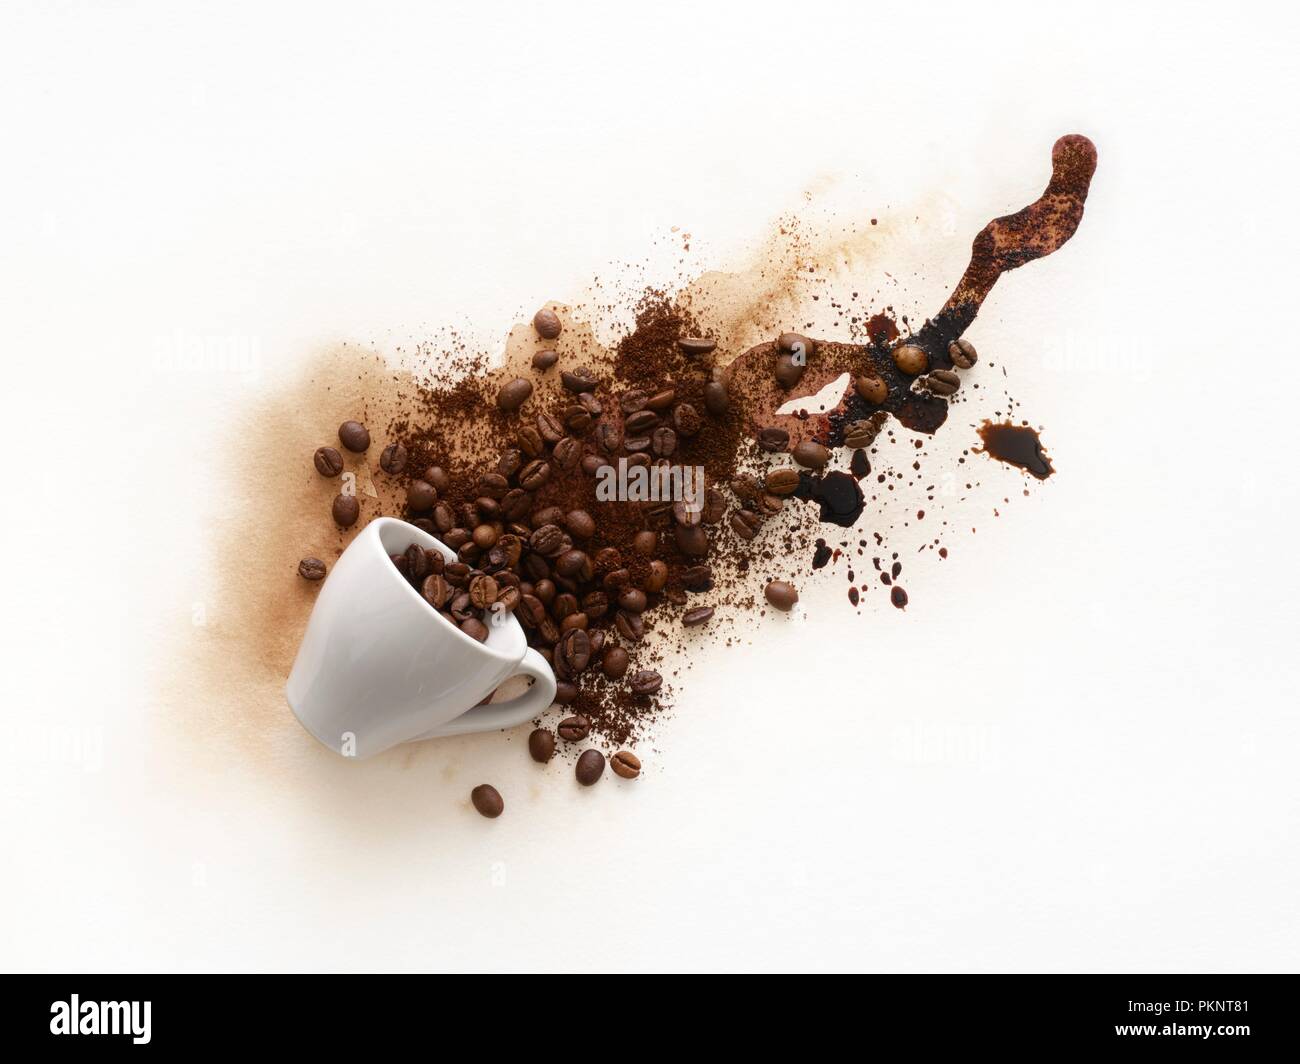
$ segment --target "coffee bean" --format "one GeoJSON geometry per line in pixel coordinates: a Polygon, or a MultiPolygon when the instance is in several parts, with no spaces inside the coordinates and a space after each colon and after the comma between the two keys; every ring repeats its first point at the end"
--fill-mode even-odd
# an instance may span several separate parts
{"type": "Polygon", "coordinates": [[[567,579],[583,582],[590,581],[594,575],[593,566],[590,557],[584,552],[576,549],[564,552],[556,559],[555,566],[556,572],[567,579]]]}
{"type": "Polygon", "coordinates": [[[504,803],[501,795],[492,785],[482,784],[471,790],[471,801],[475,809],[483,816],[489,818],[495,818],[500,816],[504,808],[504,803]]]}
{"type": "Polygon", "coordinates": [[[667,584],[669,573],[668,566],[662,561],[656,559],[650,562],[645,576],[642,581],[642,587],[646,592],[655,593],[662,591],[667,584]]]}
{"type": "Polygon", "coordinates": [[[407,450],[401,443],[394,443],[385,447],[381,454],[380,461],[380,468],[390,475],[397,475],[404,471],[407,459],[407,450]]]}
{"type": "Polygon", "coordinates": [[[706,489],[704,507],[702,514],[702,519],[705,524],[710,525],[717,524],[725,516],[727,504],[723,494],[715,488],[711,487],[706,489]]]}
{"type": "Polygon", "coordinates": [[[721,382],[715,381],[707,383],[704,387],[703,393],[705,408],[709,414],[715,417],[725,416],[729,409],[729,394],[726,385],[721,382]]]}
{"type": "Polygon", "coordinates": [[[709,542],[707,533],[702,525],[687,526],[679,524],[675,526],[675,538],[678,546],[682,553],[693,557],[704,556],[708,552],[709,542]]]}
{"type": "Polygon", "coordinates": [[[598,381],[594,372],[590,367],[582,366],[570,371],[561,371],[561,382],[564,388],[571,392],[578,393],[590,391],[597,387],[598,381]]]}
{"type": "Polygon", "coordinates": [[[762,519],[760,515],[748,509],[742,509],[732,513],[729,520],[730,526],[737,536],[746,541],[753,540],[761,529],[762,519]]]}
{"type": "Polygon", "coordinates": [[[578,693],[577,686],[570,681],[557,679],[556,689],[556,693],[554,697],[555,703],[559,705],[568,705],[576,700],[578,693]]]}
{"type": "MultiPolygon", "coordinates": [[[[642,452],[648,452],[651,446],[651,438],[647,435],[643,436],[625,437],[623,445],[625,450],[634,455],[640,454],[642,452]]],[[[646,459],[645,465],[649,465],[649,456],[644,454],[640,455],[646,459]]]]}
{"type": "Polygon", "coordinates": [[[536,312],[533,319],[533,326],[536,331],[543,339],[552,340],[557,339],[562,330],[560,319],[554,311],[548,308],[543,308],[536,312]]]}
{"type": "Polygon", "coordinates": [[[489,608],[497,599],[498,586],[494,578],[487,575],[473,577],[469,585],[469,593],[471,602],[474,607],[481,610],[489,608]]]}
{"type": "Polygon", "coordinates": [[[570,676],[575,676],[583,671],[590,662],[590,641],[587,633],[580,628],[573,628],[566,632],[557,644],[555,652],[557,666],[562,664],[570,676]]]}
{"type": "Polygon", "coordinates": [[[671,428],[664,426],[654,429],[651,438],[651,451],[658,458],[669,458],[674,454],[677,448],[677,436],[675,431],[671,428]]]}
{"type": "Polygon", "coordinates": [[[586,411],[593,419],[598,418],[603,414],[603,406],[599,399],[591,392],[581,392],[576,395],[576,403],[586,411]]]}
{"type": "MultiPolygon", "coordinates": [[[[592,621],[600,620],[609,610],[609,600],[607,594],[599,589],[585,594],[582,601],[582,608],[585,615],[592,621]]],[[[594,637],[593,638],[593,656],[596,649],[594,637]]]]}
{"type": "Polygon", "coordinates": [[[553,462],[563,471],[570,472],[576,467],[582,456],[582,447],[572,436],[566,436],[555,444],[552,454],[553,462]]]}
{"type": "Polygon", "coordinates": [[[461,631],[472,638],[481,643],[486,642],[489,635],[489,629],[478,619],[471,616],[463,620],[460,624],[461,631]]]}
{"type": "Polygon", "coordinates": [[[882,378],[875,374],[867,374],[856,377],[854,386],[857,393],[865,402],[877,405],[885,402],[888,397],[888,386],[882,378]]]}
{"type": "Polygon", "coordinates": [[[597,446],[607,454],[614,454],[622,445],[622,435],[616,427],[607,423],[603,423],[597,426],[595,437],[597,446]]]}
{"type": "Polygon", "coordinates": [[[643,613],[647,607],[647,596],[642,590],[635,588],[625,588],[620,594],[618,600],[619,608],[628,612],[638,614],[643,613]]]}
{"type": "Polygon", "coordinates": [[[854,421],[845,426],[844,437],[844,446],[857,449],[870,447],[879,434],[887,420],[887,415],[882,412],[877,412],[867,419],[854,421]]]}
{"type": "Polygon", "coordinates": [[[789,445],[789,432],[783,429],[774,427],[767,427],[760,430],[757,437],[758,446],[764,451],[774,453],[784,451],[789,445]]]}
{"type": "Polygon", "coordinates": [[[534,761],[545,764],[555,755],[556,743],[554,734],[547,729],[537,728],[532,731],[528,738],[528,747],[530,755],[534,761]]]}
{"type": "Polygon", "coordinates": [[[339,426],[338,437],[345,448],[355,453],[361,453],[367,450],[371,442],[369,431],[358,421],[346,421],[339,426]]]}
{"type": "Polygon", "coordinates": [[[791,452],[794,460],[799,464],[808,468],[821,469],[825,467],[830,457],[829,450],[815,441],[805,440],[796,445],[791,452]]]}
{"type": "Polygon", "coordinates": [[[502,386],[498,392],[496,402],[499,409],[505,412],[512,412],[518,410],[527,400],[533,392],[533,384],[525,378],[515,378],[502,386]]]}
{"type": "Polygon", "coordinates": [[[573,404],[562,411],[561,420],[567,431],[575,436],[583,436],[592,428],[593,420],[591,414],[579,404],[573,404]]]}
{"type": "Polygon", "coordinates": [[[595,477],[598,473],[600,469],[610,464],[605,456],[594,454],[585,454],[580,461],[580,465],[584,473],[590,477],[595,477]]]}
{"type": "Polygon", "coordinates": [[[780,335],[777,341],[777,347],[780,352],[791,355],[802,355],[806,360],[814,354],[815,346],[814,341],[800,334],[788,332],[780,335]]]}
{"type": "Polygon", "coordinates": [[[298,572],[301,577],[309,581],[320,581],[326,576],[327,570],[326,564],[318,558],[312,557],[302,558],[298,566],[298,572]]]}
{"type": "Polygon", "coordinates": [[[590,730],[590,721],[583,715],[574,715],[564,719],[559,723],[557,730],[559,737],[568,742],[577,742],[585,739],[590,730]]]}
{"type": "Polygon", "coordinates": [[[714,615],[714,609],[710,607],[697,607],[685,611],[682,616],[682,624],[687,627],[693,627],[702,625],[711,620],[714,615]]]}
{"type": "Polygon", "coordinates": [[[762,484],[753,476],[749,474],[739,474],[731,480],[729,485],[734,494],[743,502],[751,502],[758,499],[763,493],[762,484]]]}
{"type": "Polygon", "coordinates": [[[694,526],[702,523],[703,519],[702,509],[696,508],[683,499],[679,499],[671,505],[671,512],[674,520],[677,524],[685,526],[694,526]]]}
{"type": "Polygon", "coordinates": [[[531,362],[534,369],[544,372],[553,366],[558,362],[558,353],[553,350],[548,349],[536,352],[533,356],[531,362]]]}
{"type": "Polygon", "coordinates": [[[713,339],[698,337],[679,337],[677,343],[680,349],[689,356],[696,356],[708,354],[714,351],[717,345],[713,339]]]}
{"type": "Polygon", "coordinates": [[[630,662],[630,657],[625,649],[619,646],[612,646],[605,650],[602,660],[602,671],[609,680],[618,680],[626,673],[630,662]]]}
{"type": "Polygon", "coordinates": [[[641,670],[634,674],[629,681],[629,687],[634,694],[641,696],[648,696],[660,690],[662,683],[662,676],[654,670],[641,670]]]}
{"type": "Polygon", "coordinates": [[[573,510],[565,516],[565,526],[573,537],[580,539],[587,539],[595,534],[596,528],[594,520],[589,513],[584,510],[573,510]]]}
{"type": "Polygon", "coordinates": [[[955,393],[960,388],[961,379],[958,374],[949,370],[937,369],[932,371],[922,379],[923,386],[931,393],[937,396],[949,396],[955,393]]]}
{"type": "Polygon", "coordinates": [[[806,369],[806,365],[801,365],[795,362],[790,354],[782,354],[777,360],[775,370],[775,376],[778,383],[783,389],[788,391],[796,386],[801,379],[806,369]]]}
{"type": "Polygon", "coordinates": [[[610,760],[610,765],[615,774],[624,779],[634,779],[639,776],[641,769],[641,763],[635,755],[628,751],[618,751],[610,760]]]}
{"type": "Polygon", "coordinates": [[[500,589],[495,605],[497,613],[512,614],[518,606],[520,599],[520,593],[518,587],[508,586],[500,589]]]}
{"type": "Polygon", "coordinates": [[[649,396],[647,392],[641,389],[634,388],[623,393],[619,398],[620,408],[626,416],[645,409],[649,396]]]}
{"type": "Polygon", "coordinates": [[[615,626],[620,636],[630,642],[640,642],[644,637],[644,623],[640,615],[627,613],[619,610],[615,618],[615,626]]]}
{"type": "Polygon", "coordinates": [[[655,553],[658,543],[658,536],[654,531],[644,530],[636,533],[633,539],[632,546],[636,553],[647,557],[655,553]]]}
{"type": "Polygon", "coordinates": [[[334,448],[326,446],[317,449],[314,454],[313,461],[316,469],[321,476],[329,478],[338,476],[344,468],[344,464],[341,454],[334,448]]]}
{"type": "Polygon", "coordinates": [[[594,749],[588,749],[580,755],[575,766],[575,775],[579,783],[584,786],[592,786],[598,781],[605,769],[605,758],[600,752],[594,749]]]}
{"type": "Polygon", "coordinates": [[[777,579],[769,582],[766,586],[764,592],[766,599],[773,607],[784,612],[789,612],[798,601],[799,596],[796,588],[787,581],[777,579]]]}
{"type": "Polygon", "coordinates": [[[443,543],[451,549],[457,551],[467,543],[471,541],[471,534],[467,529],[456,527],[451,529],[443,535],[443,543]]]}
{"type": "Polygon", "coordinates": [[[551,468],[548,462],[542,459],[534,459],[522,468],[518,478],[520,487],[527,491],[537,491],[551,479],[551,468]]]}
{"type": "Polygon", "coordinates": [[[781,496],[791,495],[798,487],[800,481],[798,471],[790,467],[781,467],[769,471],[765,479],[764,484],[766,491],[774,495],[781,496]]]}
{"type": "Polygon", "coordinates": [[[443,574],[432,574],[425,578],[421,587],[421,593],[428,603],[436,609],[441,609],[446,606],[452,596],[453,590],[443,574]]]}
{"type": "Polygon", "coordinates": [[[707,565],[695,565],[682,570],[681,579],[683,586],[693,591],[701,591],[708,590],[713,584],[713,574],[711,568],[707,565]]]}
{"type": "Polygon", "coordinates": [[[516,438],[520,450],[530,458],[541,457],[545,452],[545,442],[538,429],[533,426],[524,426],[519,431],[516,438]]]}
{"type": "Polygon", "coordinates": [[[671,406],[676,397],[676,390],[670,387],[661,390],[650,395],[646,402],[647,409],[656,412],[663,412],[671,406]]]}
{"type": "Polygon", "coordinates": [[[914,344],[901,344],[893,350],[893,358],[896,365],[901,372],[910,376],[918,375],[924,372],[928,365],[928,357],[924,349],[914,344]]]}
{"type": "Polygon", "coordinates": [[[407,497],[408,508],[414,513],[428,512],[434,505],[438,497],[436,489],[430,484],[425,481],[417,479],[411,482],[408,488],[407,497]]]}
{"type": "Polygon", "coordinates": [[[639,436],[648,434],[660,424],[661,420],[657,414],[647,409],[639,411],[627,416],[624,423],[625,432],[632,436],[639,436]]]}
{"type": "MultiPolygon", "coordinates": [[[[453,509],[446,502],[438,502],[433,507],[431,518],[432,522],[438,533],[444,535],[455,526],[455,517],[453,509]]],[[[408,506],[410,503],[410,495],[408,491],[408,506]]],[[[432,488],[426,482],[425,488],[432,488]]]]}
{"type": "Polygon", "coordinates": [[[948,347],[949,356],[954,365],[962,369],[968,369],[975,365],[978,360],[977,350],[967,339],[960,338],[951,342],[948,347]]]}
{"type": "Polygon", "coordinates": [[[695,436],[702,426],[702,420],[694,406],[688,403],[680,403],[672,409],[672,417],[674,428],[679,435],[689,438],[695,436]]]}
{"type": "Polygon", "coordinates": [[[332,502],[332,517],[341,528],[348,528],[355,524],[359,517],[360,511],[359,503],[355,495],[338,494],[332,502]]]}
{"type": "Polygon", "coordinates": [[[416,582],[420,582],[429,574],[430,566],[428,556],[423,548],[416,543],[411,543],[404,554],[406,562],[406,571],[409,579],[416,582]]]}
{"type": "Polygon", "coordinates": [[[548,523],[536,528],[530,538],[529,545],[532,550],[544,556],[556,556],[564,550],[565,534],[557,525],[548,523]]]}

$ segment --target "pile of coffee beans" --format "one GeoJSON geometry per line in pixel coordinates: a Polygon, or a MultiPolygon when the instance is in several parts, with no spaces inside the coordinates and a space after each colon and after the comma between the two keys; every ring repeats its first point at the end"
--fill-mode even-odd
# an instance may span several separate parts
{"type": "Polygon", "coordinates": [[[520,603],[519,582],[517,575],[508,570],[497,571],[494,576],[459,561],[447,562],[441,551],[411,543],[404,551],[390,555],[390,559],[397,570],[422,596],[429,606],[448,622],[476,641],[485,642],[490,632],[489,625],[501,623],[503,618],[513,612],[520,603]]]}

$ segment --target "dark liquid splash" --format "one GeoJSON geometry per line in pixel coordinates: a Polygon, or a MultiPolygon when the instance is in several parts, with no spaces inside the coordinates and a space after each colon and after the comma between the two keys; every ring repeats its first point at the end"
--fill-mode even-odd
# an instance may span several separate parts
{"type": "Polygon", "coordinates": [[[1045,480],[1055,471],[1048,456],[1044,451],[1037,431],[1028,425],[1018,425],[1007,422],[997,423],[986,421],[977,430],[983,444],[982,452],[993,458],[1025,470],[1038,479],[1045,480]]]}
{"type": "Polygon", "coordinates": [[[865,507],[865,498],[857,480],[850,474],[840,471],[834,471],[820,476],[802,471],[798,488],[794,494],[796,498],[818,503],[820,508],[819,520],[847,527],[854,525],[865,507]]]}

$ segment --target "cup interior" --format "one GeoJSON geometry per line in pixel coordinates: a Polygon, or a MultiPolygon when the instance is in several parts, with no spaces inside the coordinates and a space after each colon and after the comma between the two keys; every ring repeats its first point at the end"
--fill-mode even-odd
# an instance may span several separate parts
{"type": "Polygon", "coordinates": [[[387,556],[405,551],[413,541],[425,548],[438,550],[448,562],[456,562],[457,556],[451,549],[431,535],[408,523],[395,518],[382,517],[376,519],[378,544],[385,556],[384,561],[392,579],[401,584],[432,622],[442,626],[464,643],[467,650],[490,653],[515,662],[521,658],[526,648],[526,640],[518,620],[511,614],[493,624],[485,619],[489,633],[487,640],[481,643],[467,635],[443,617],[402,575],[387,556]]]}

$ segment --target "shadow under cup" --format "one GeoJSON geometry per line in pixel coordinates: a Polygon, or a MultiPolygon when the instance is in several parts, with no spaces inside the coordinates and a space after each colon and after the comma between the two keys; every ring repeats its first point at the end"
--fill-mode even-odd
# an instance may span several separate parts
{"type": "Polygon", "coordinates": [[[396,568],[389,555],[404,552],[412,543],[441,552],[448,562],[457,560],[454,552],[430,535],[398,519],[383,517],[370,522],[338,560],[321,589],[285,690],[290,705],[303,726],[325,745],[346,756],[364,757],[404,742],[446,733],[442,728],[475,707],[519,669],[528,647],[522,628],[511,613],[487,619],[488,637],[482,644],[442,617],[396,568]]]}

